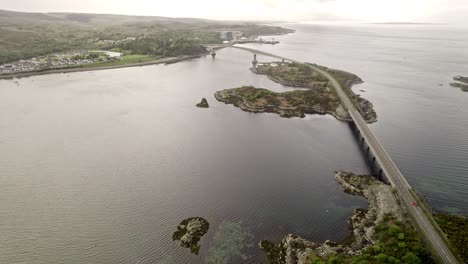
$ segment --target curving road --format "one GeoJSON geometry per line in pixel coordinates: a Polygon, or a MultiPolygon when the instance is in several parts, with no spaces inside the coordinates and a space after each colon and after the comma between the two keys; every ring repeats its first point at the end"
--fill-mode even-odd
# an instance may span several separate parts
{"type": "MultiPolygon", "coordinates": [[[[456,259],[428,219],[420,207],[413,206],[414,199],[410,192],[411,187],[388,154],[385,150],[383,146],[370,129],[365,121],[351,100],[345,92],[337,80],[327,72],[312,65],[308,65],[313,69],[328,78],[335,89],[342,103],[348,110],[356,126],[380,165],[382,170],[387,177],[391,184],[396,189],[401,201],[405,206],[413,221],[417,228],[424,234],[426,242],[432,247],[444,263],[455,264],[459,262],[456,259]]],[[[254,49],[236,46],[221,46],[240,49],[292,62],[303,63],[295,60],[254,49]]]]}

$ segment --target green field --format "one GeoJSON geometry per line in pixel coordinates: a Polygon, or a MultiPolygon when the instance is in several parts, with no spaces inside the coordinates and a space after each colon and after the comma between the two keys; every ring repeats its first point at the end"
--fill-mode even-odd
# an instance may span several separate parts
{"type": "Polygon", "coordinates": [[[156,60],[160,58],[161,57],[150,56],[152,55],[144,55],[134,54],[130,55],[124,55],[121,60],[112,61],[90,64],[81,66],[86,68],[91,67],[106,67],[122,65],[138,63],[146,62],[156,60]]]}

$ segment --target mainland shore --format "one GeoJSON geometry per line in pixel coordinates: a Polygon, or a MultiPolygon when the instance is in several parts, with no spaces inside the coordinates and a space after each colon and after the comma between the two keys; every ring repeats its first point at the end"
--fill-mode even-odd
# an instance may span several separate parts
{"type": "Polygon", "coordinates": [[[94,66],[75,67],[71,68],[55,69],[36,71],[0,75],[0,79],[9,79],[29,77],[39,75],[43,75],[59,73],[65,73],[80,72],[93,71],[114,69],[121,68],[135,67],[151,65],[164,64],[170,64],[192,59],[199,58],[208,54],[209,53],[205,53],[197,55],[187,55],[176,57],[170,57],[158,59],[150,61],[135,63],[108,66],[98,67],[94,66]]]}

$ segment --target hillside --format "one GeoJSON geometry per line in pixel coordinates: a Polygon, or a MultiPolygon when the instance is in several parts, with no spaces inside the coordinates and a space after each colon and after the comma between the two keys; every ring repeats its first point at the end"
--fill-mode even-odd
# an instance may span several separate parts
{"type": "Polygon", "coordinates": [[[207,43],[220,42],[219,32],[224,30],[241,31],[248,37],[255,35],[285,34],[292,31],[282,28],[258,25],[244,22],[230,22],[188,18],[178,18],[100,14],[60,13],[29,13],[0,10],[0,64],[21,59],[42,55],[49,53],[80,49],[102,48],[98,41],[107,40],[120,40],[129,37],[150,37],[157,38],[160,34],[182,36],[189,39],[194,39],[201,43],[207,43]]]}

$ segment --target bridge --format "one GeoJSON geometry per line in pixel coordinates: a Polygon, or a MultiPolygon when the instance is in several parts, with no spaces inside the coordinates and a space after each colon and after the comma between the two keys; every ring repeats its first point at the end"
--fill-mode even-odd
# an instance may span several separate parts
{"type": "MultiPolygon", "coordinates": [[[[421,208],[422,204],[419,206],[414,206],[414,198],[411,192],[412,188],[384,148],[382,144],[371,130],[354,104],[338,81],[328,72],[313,65],[307,64],[313,69],[327,78],[336,91],[343,105],[347,108],[360,137],[362,141],[366,143],[370,152],[375,157],[372,159],[378,162],[379,166],[392,187],[396,190],[401,202],[406,208],[416,227],[424,237],[426,242],[433,253],[437,254],[436,258],[447,264],[454,264],[458,262],[430,221],[421,208]]],[[[243,50],[287,61],[299,63],[304,63],[299,61],[258,50],[244,47],[234,46],[224,46],[243,50]]]]}

